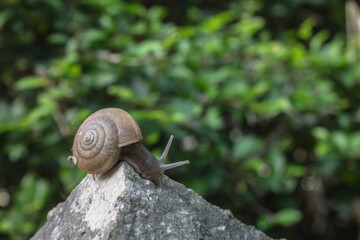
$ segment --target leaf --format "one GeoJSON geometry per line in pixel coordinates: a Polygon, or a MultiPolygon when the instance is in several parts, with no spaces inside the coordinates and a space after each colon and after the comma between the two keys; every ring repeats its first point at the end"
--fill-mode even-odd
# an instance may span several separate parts
{"type": "Polygon", "coordinates": [[[189,182],[190,183],[186,185],[189,185],[189,188],[193,189],[194,191],[203,196],[208,192],[209,188],[209,184],[207,180],[208,179],[202,178],[196,178],[189,182]]]}
{"type": "Polygon", "coordinates": [[[18,142],[16,143],[12,143],[6,144],[5,149],[7,153],[10,160],[10,161],[15,162],[22,158],[23,157],[28,153],[28,150],[25,144],[24,146],[24,143],[18,142]]]}
{"type": "Polygon", "coordinates": [[[334,144],[337,149],[342,153],[346,153],[348,149],[349,145],[349,140],[347,136],[344,132],[340,131],[335,131],[332,135],[331,137],[334,144]]]}
{"type": "Polygon", "coordinates": [[[130,89],[122,86],[112,85],[114,86],[110,86],[107,90],[108,94],[114,96],[119,97],[121,99],[130,99],[134,98],[134,92],[130,89]]]}
{"type": "Polygon", "coordinates": [[[326,128],[322,127],[315,127],[312,132],[313,136],[317,138],[319,140],[324,140],[328,139],[329,135],[329,131],[326,128]]]}
{"type": "Polygon", "coordinates": [[[330,37],[330,34],[328,30],[325,29],[320,31],[314,36],[313,36],[310,42],[310,48],[313,53],[318,54],[321,49],[321,48],[326,40],[330,37]]]}
{"type": "Polygon", "coordinates": [[[262,167],[263,168],[265,164],[264,164],[262,159],[258,158],[254,158],[249,160],[244,164],[244,168],[247,170],[260,171],[262,167]]]}
{"type": "Polygon", "coordinates": [[[333,154],[322,158],[320,162],[317,163],[315,168],[318,175],[322,177],[326,178],[330,176],[336,172],[338,170],[341,163],[341,159],[339,159],[339,157],[333,154]]]}
{"type": "Polygon", "coordinates": [[[204,117],[204,123],[208,128],[218,130],[222,128],[224,124],[222,117],[218,109],[213,107],[207,110],[204,117]]]}
{"type": "Polygon", "coordinates": [[[360,159],[360,132],[356,132],[354,133],[353,133],[350,139],[350,152],[353,153],[353,157],[355,158],[360,159]]]}
{"type": "Polygon", "coordinates": [[[306,172],[306,168],[304,166],[298,165],[288,165],[286,169],[286,171],[287,175],[295,177],[300,177],[304,176],[306,172]]]}
{"type": "Polygon", "coordinates": [[[310,18],[306,20],[300,25],[300,26],[297,32],[298,37],[303,40],[307,40],[311,37],[313,33],[313,29],[316,23],[315,19],[311,18],[310,18]]]}
{"type": "Polygon", "coordinates": [[[89,49],[91,46],[101,42],[102,41],[106,38],[105,32],[95,28],[89,28],[91,29],[86,29],[80,36],[81,47],[84,49],[89,49]]]}
{"type": "Polygon", "coordinates": [[[179,99],[174,99],[169,103],[167,105],[168,112],[172,112],[177,115],[177,120],[178,120],[182,122],[190,121],[200,116],[200,115],[202,111],[202,106],[198,103],[191,100],[189,100],[178,98],[179,99]]]}
{"type": "Polygon", "coordinates": [[[62,44],[66,43],[67,39],[68,41],[68,36],[62,33],[54,33],[50,35],[49,35],[47,39],[49,43],[56,44],[62,44]]]}
{"type": "Polygon", "coordinates": [[[203,27],[211,32],[217,31],[218,30],[222,28],[225,24],[234,19],[233,13],[228,11],[229,12],[223,12],[210,18],[205,22],[203,27]]]}
{"type": "Polygon", "coordinates": [[[0,13],[0,29],[4,28],[3,27],[11,16],[12,15],[10,10],[8,10],[2,9],[0,13]]]}
{"type": "Polygon", "coordinates": [[[277,115],[290,109],[291,107],[290,101],[286,98],[280,97],[280,98],[264,101],[255,103],[251,103],[250,105],[254,110],[260,114],[263,114],[269,117],[271,117],[277,115]]]}
{"type": "Polygon", "coordinates": [[[274,226],[274,225],[270,219],[269,217],[264,216],[260,216],[258,220],[257,219],[257,224],[256,224],[259,229],[263,231],[265,231],[269,229],[274,226]]]}
{"type": "Polygon", "coordinates": [[[265,231],[275,226],[279,225],[284,227],[288,227],[293,225],[297,223],[302,220],[303,216],[301,212],[297,209],[293,208],[287,208],[281,210],[274,214],[268,215],[264,215],[258,218],[257,225],[261,230],[265,231]]]}
{"type": "Polygon", "coordinates": [[[40,77],[34,76],[29,76],[22,78],[16,82],[15,87],[16,90],[26,90],[38,88],[46,86],[49,82],[48,79],[40,77]]]}
{"type": "Polygon", "coordinates": [[[268,161],[272,170],[272,174],[276,176],[278,176],[282,175],[285,169],[286,163],[285,157],[284,156],[279,150],[275,149],[274,149],[272,150],[271,150],[268,156],[268,161]]]}
{"type": "Polygon", "coordinates": [[[254,136],[249,135],[251,136],[245,136],[238,139],[234,142],[233,151],[232,156],[233,154],[234,161],[237,161],[246,157],[250,156],[250,155],[255,153],[260,150],[263,144],[262,140],[254,136]]]}
{"type": "Polygon", "coordinates": [[[303,216],[301,212],[299,210],[292,208],[286,208],[288,209],[283,209],[279,211],[274,215],[273,220],[276,224],[287,227],[290,226],[291,226],[297,223],[301,220],[303,216]]]}

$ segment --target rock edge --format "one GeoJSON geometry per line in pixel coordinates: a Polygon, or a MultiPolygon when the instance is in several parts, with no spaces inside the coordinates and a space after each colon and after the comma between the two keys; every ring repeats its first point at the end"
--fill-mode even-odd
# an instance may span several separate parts
{"type": "Polygon", "coordinates": [[[162,188],[157,187],[153,183],[142,179],[127,163],[122,162],[105,174],[99,175],[88,174],[72,192],[64,202],[59,204],[47,214],[47,223],[33,236],[32,240],[47,239],[233,239],[256,240],[267,240],[272,239],[253,227],[245,225],[235,218],[229,210],[223,210],[205,201],[200,195],[165,176],[164,176],[162,188]]]}

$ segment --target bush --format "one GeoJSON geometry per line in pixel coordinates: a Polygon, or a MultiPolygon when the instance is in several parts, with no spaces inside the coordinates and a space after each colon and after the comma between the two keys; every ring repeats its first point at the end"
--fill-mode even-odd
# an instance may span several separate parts
{"type": "Polygon", "coordinates": [[[231,209],[238,218],[248,224],[253,224],[273,237],[303,238],[316,237],[335,239],[339,236],[355,237],[351,207],[358,195],[360,144],[358,94],[360,65],[352,48],[346,48],[342,34],[331,37],[327,30],[314,31],[317,22],[311,18],[304,21],[297,29],[286,31],[276,40],[265,26],[265,19],[254,13],[259,9],[255,1],[244,1],[220,12],[208,15],[196,8],[189,8],[187,25],[177,25],[163,20],[168,11],[159,5],[146,8],[139,4],[116,1],[76,1],[67,3],[63,1],[29,0],[21,4],[17,1],[5,1],[5,7],[0,12],[0,50],[1,97],[0,136],[1,146],[0,193],[4,202],[0,211],[0,237],[18,239],[29,238],[46,220],[46,213],[59,202],[64,200],[85,174],[66,161],[76,129],[89,114],[103,107],[117,107],[125,109],[136,119],[143,132],[145,145],[159,157],[171,133],[176,137],[169,156],[170,161],[190,159],[192,164],[166,173],[199,193],[212,203],[231,209]],[[11,201],[7,205],[5,196],[11,196],[11,201]]]}

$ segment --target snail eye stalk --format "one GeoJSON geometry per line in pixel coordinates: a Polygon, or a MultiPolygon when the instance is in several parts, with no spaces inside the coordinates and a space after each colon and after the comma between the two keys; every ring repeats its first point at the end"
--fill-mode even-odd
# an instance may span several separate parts
{"type": "Polygon", "coordinates": [[[164,164],[165,161],[172,143],[174,137],[175,136],[171,135],[169,140],[160,159],[159,158],[161,169],[164,171],[173,168],[183,165],[191,163],[187,160],[185,161],[175,162],[177,163],[164,164]]]}

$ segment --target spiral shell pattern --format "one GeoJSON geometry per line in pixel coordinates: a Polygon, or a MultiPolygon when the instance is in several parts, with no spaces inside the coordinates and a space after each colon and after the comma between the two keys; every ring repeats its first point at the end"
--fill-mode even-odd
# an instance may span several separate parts
{"type": "Polygon", "coordinates": [[[82,150],[83,151],[79,151],[79,155],[83,158],[87,159],[95,157],[101,150],[104,145],[105,135],[105,130],[100,123],[93,123],[91,124],[90,124],[80,133],[77,149],[81,148],[82,150]]]}
{"type": "Polygon", "coordinates": [[[121,150],[118,146],[119,141],[118,130],[116,125],[110,118],[106,117],[97,117],[92,119],[85,124],[81,125],[75,137],[73,148],[73,155],[78,159],[77,165],[84,171],[91,173],[101,173],[110,169],[119,159],[121,150]]]}
{"type": "Polygon", "coordinates": [[[89,173],[101,173],[105,172],[114,166],[119,160],[122,147],[141,141],[143,137],[140,129],[135,120],[124,110],[117,108],[106,108],[95,112],[88,117],[80,126],[76,133],[73,145],[73,155],[69,160],[77,165],[82,170],[89,173]]]}

